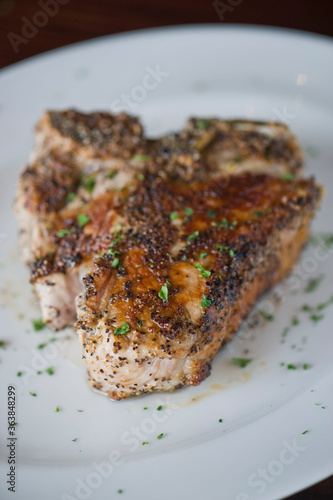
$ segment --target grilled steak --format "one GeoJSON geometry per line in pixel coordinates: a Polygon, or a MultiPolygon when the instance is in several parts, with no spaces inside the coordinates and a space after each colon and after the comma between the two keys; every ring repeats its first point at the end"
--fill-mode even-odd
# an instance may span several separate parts
{"type": "Polygon", "coordinates": [[[197,385],[208,375],[211,362],[222,344],[233,335],[259,296],[291,271],[308,236],[308,227],[321,198],[321,190],[312,180],[301,179],[303,158],[298,142],[284,125],[236,120],[192,119],[181,132],[153,140],[145,139],[138,120],[123,114],[116,117],[105,113],[81,114],[74,111],[45,113],[37,127],[36,145],[29,165],[21,174],[16,201],[24,258],[31,266],[31,279],[40,301],[44,320],[54,329],[60,329],[75,319],[92,384],[115,399],[156,390],[170,390],[183,385],[197,385]]]}

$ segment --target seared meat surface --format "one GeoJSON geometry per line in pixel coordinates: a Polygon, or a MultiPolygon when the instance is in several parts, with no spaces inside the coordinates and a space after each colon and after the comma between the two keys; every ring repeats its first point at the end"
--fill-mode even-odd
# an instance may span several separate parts
{"type": "Polygon", "coordinates": [[[308,226],[321,199],[321,190],[312,179],[302,180],[301,175],[303,157],[297,141],[284,125],[236,120],[191,119],[181,132],[153,140],[147,140],[137,119],[123,114],[116,117],[103,113],[84,114],[68,111],[45,113],[37,127],[36,145],[29,165],[21,174],[16,201],[21,234],[22,255],[31,268],[31,280],[40,301],[44,320],[55,330],[77,319],[76,327],[80,337],[92,384],[115,399],[156,390],[170,390],[183,385],[197,385],[208,375],[211,362],[225,340],[232,336],[259,296],[291,271],[308,236],[308,226]]]}

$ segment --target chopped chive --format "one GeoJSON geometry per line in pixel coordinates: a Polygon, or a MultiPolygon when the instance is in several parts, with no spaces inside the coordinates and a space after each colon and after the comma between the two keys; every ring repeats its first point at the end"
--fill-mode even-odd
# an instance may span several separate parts
{"type": "Polygon", "coordinates": [[[120,262],[119,258],[114,258],[111,265],[112,265],[113,268],[118,267],[120,262]]]}
{"type": "Polygon", "coordinates": [[[42,343],[38,345],[37,348],[41,350],[42,349],[46,347],[47,343],[42,343]]]}
{"type": "Polygon", "coordinates": [[[60,412],[60,408],[58,405],[55,410],[55,412],[60,412]]]}
{"type": "Polygon", "coordinates": [[[162,433],[158,435],[157,438],[158,440],[159,438],[159,440],[163,437],[164,433],[162,433]]]}
{"type": "Polygon", "coordinates": [[[145,441],[141,443],[143,444],[141,445],[146,445],[150,443],[145,441]]]}
{"type": "Polygon", "coordinates": [[[52,367],[50,367],[45,370],[47,374],[52,375],[54,374],[54,368],[52,367]]]}
{"type": "Polygon", "coordinates": [[[310,431],[306,430],[302,432],[302,436],[303,435],[309,432],[310,431]]]}
{"type": "Polygon", "coordinates": [[[30,392],[29,392],[31,396],[35,397],[38,395],[36,393],[30,392]]]}
{"type": "Polygon", "coordinates": [[[193,209],[189,207],[186,207],[185,209],[185,213],[187,216],[191,216],[193,213],[193,209]]]}
{"type": "Polygon", "coordinates": [[[23,372],[19,371],[18,373],[17,371],[17,376],[20,377],[22,376],[23,372]]]}
{"type": "Polygon", "coordinates": [[[172,212],[170,215],[170,219],[172,220],[176,220],[178,217],[178,213],[176,212],[172,212]]]}
{"type": "Polygon", "coordinates": [[[306,363],[304,363],[302,367],[304,369],[302,370],[307,370],[309,367],[310,366],[306,363]]]}
{"type": "Polygon", "coordinates": [[[199,257],[199,258],[203,258],[202,259],[207,257],[208,255],[208,253],[204,252],[200,254],[199,257]]]}
{"type": "Polygon", "coordinates": [[[223,421],[221,417],[219,420],[219,423],[222,423],[223,421]]]}
{"type": "Polygon", "coordinates": [[[72,442],[77,442],[77,438],[78,440],[77,436],[76,438],[72,439],[72,442]]]}
{"type": "Polygon", "coordinates": [[[232,258],[235,254],[235,253],[233,249],[231,249],[229,250],[229,254],[232,258]]]}
{"type": "Polygon", "coordinates": [[[145,178],[145,177],[142,173],[138,173],[140,174],[137,174],[137,177],[139,181],[143,181],[145,178]]]}
{"type": "Polygon", "coordinates": [[[156,409],[159,411],[163,410],[162,409],[162,405],[161,405],[156,409]]]}
{"type": "Polygon", "coordinates": [[[195,121],[195,127],[198,129],[203,130],[207,129],[210,125],[210,120],[200,119],[195,121]]]}
{"type": "Polygon", "coordinates": [[[265,310],[258,310],[258,311],[262,316],[262,317],[268,321],[273,321],[274,319],[274,315],[271,314],[266,312],[265,310]]]}
{"type": "Polygon", "coordinates": [[[288,370],[296,370],[296,366],[293,364],[288,364],[287,367],[288,370]]]}

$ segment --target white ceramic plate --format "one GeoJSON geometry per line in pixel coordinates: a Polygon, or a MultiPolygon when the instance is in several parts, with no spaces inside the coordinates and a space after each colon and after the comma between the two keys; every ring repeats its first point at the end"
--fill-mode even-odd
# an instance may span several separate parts
{"type": "Polygon", "coordinates": [[[0,352],[1,413],[1,498],[32,499],[110,499],[117,498],[147,500],[191,499],[230,500],[279,499],[333,474],[333,397],[332,336],[333,304],[316,313],[324,316],[319,320],[310,319],[311,314],[300,310],[304,303],[314,306],[328,300],[332,296],[333,273],[333,247],[309,246],[292,277],[260,304],[276,318],[249,330],[244,329],[214,361],[212,374],[200,387],[184,389],[172,394],[151,395],[122,402],[113,402],[89,389],[77,339],[70,330],[58,334],[55,343],[49,340],[55,336],[49,331],[34,332],[30,321],[41,316],[28,283],[28,273],[19,260],[16,245],[16,226],[12,210],[13,193],[19,169],[26,163],[33,139],[33,126],[45,109],[75,107],[85,110],[127,110],[142,117],[148,134],[155,135],[181,127],[188,116],[246,117],[250,119],[283,120],[289,124],[305,148],[308,174],[314,174],[326,189],[326,197],[313,229],[315,233],[332,232],[333,188],[332,165],[333,45],[329,39],[289,31],[226,26],[222,25],[161,29],[108,37],[50,53],[4,69],[0,76],[1,161],[0,210],[1,287],[0,336],[7,344],[0,352]],[[5,477],[8,472],[7,385],[15,385],[17,408],[15,433],[17,438],[16,496],[6,490],[5,477]],[[254,359],[246,368],[238,368],[230,358],[245,356],[254,359]],[[312,294],[303,292],[310,281],[321,275],[322,279],[312,294]],[[294,316],[299,319],[284,338],[281,333],[294,316]],[[49,367],[55,368],[53,377],[44,372],[49,367]],[[287,369],[288,363],[296,366],[295,370],[287,369]],[[36,346],[47,343],[42,350],[36,346]]]}

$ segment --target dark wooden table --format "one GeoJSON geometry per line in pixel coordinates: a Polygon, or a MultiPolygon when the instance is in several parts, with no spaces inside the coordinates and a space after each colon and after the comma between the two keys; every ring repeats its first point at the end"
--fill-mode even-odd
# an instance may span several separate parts
{"type": "MultiPolygon", "coordinates": [[[[35,0],[0,0],[0,68],[45,51],[87,39],[119,32],[159,26],[196,23],[239,23],[277,26],[309,31],[333,37],[333,0],[225,0],[224,4],[228,5],[221,21],[217,13],[212,1],[198,0],[119,0],[35,0]],[[48,15],[36,17],[36,13],[41,10],[40,1],[50,9],[48,15]],[[41,25],[36,33],[27,27],[33,20],[41,25]]],[[[289,500],[326,500],[333,499],[333,476],[305,491],[292,496],[289,500]]]]}

